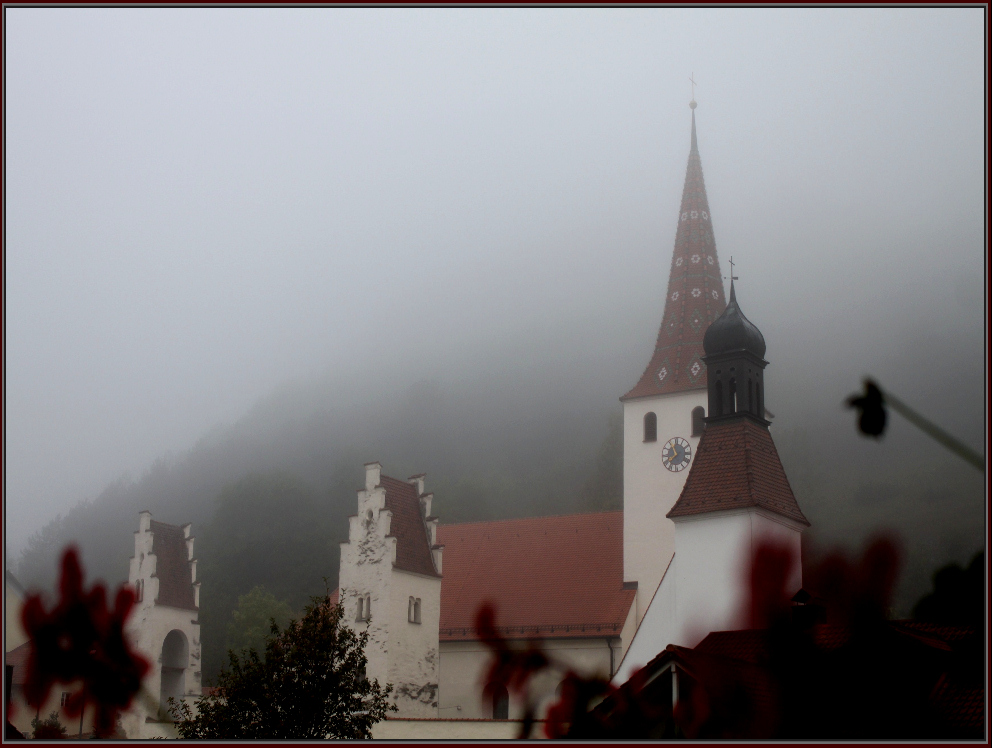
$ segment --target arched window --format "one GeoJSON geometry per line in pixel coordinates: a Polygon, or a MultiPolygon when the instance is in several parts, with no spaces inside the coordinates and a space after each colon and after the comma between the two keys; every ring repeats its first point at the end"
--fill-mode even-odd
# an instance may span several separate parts
{"type": "Polygon", "coordinates": [[[143,580],[138,579],[135,584],[135,590],[136,602],[143,602],[143,591],[144,587],[143,580]]]}
{"type": "Polygon", "coordinates": [[[503,684],[496,682],[491,682],[485,688],[484,693],[487,701],[491,704],[492,710],[492,719],[508,719],[509,698],[507,689],[503,684]]]}
{"type": "Polygon", "coordinates": [[[692,410],[691,417],[691,436],[698,436],[702,434],[704,427],[705,410],[702,406],[698,406],[692,410]]]}
{"type": "Polygon", "coordinates": [[[163,719],[169,719],[169,705],[168,701],[170,697],[177,701],[181,700],[185,693],[185,681],[186,669],[189,663],[188,643],[185,635],[180,630],[173,630],[166,636],[162,647],[161,660],[162,664],[161,673],[160,705],[163,719]]]}
{"type": "Polygon", "coordinates": [[[761,381],[759,380],[757,384],[756,400],[757,402],[757,413],[761,418],[765,418],[765,412],[763,402],[763,394],[761,381]]]}
{"type": "Polygon", "coordinates": [[[657,415],[653,412],[648,412],[644,417],[644,442],[653,442],[657,440],[657,415]]]}
{"type": "Polygon", "coordinates": [[[369,594],[358,598],[357,609],[357,621],[366,621],[370,619],[371,611],[371,598],[369,594]]]}
{"type": "Polygon", "coordinates": [[[409,598],[408,609],[408,621],[412,623],[421,623],[421,599],[412,597],[409,598]]]}
{"type": "Polygon", "coordinates": [[[748,409],[751,413],[756,413],[756,404],[754,398],[753,388],[752,381],[749,377],[748,382],[748,403],[747,401],[748,409]]]}
{"type": "Polygon", "coordinates": [[[714,405],[715,415],[719,416],[723,414],[723,395],[722,382],[719,379],[715,384],[715,390],[714,405]]]}
{"type": "Polygon", "coordinates": [[[735,377],[731,377],[729,384],[728,413],[737,413],[737,402],[736,381],[735,377]]]}

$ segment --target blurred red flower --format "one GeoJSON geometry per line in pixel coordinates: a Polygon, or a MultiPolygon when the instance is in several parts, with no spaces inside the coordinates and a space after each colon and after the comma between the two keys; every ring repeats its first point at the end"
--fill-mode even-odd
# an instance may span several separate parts
{"type": "Polygon", "coordinates": [[[124,584],[117,591],[113,609],[108,608],[104,585],[97,583],[87,591],[83,587],[83,573],[76,549],[70,546],[63,554],[59,601],[51,611],[46,611],[41,595],[33,594],[26,598],[22,613],[22,624],[30,639],[30,649],[27,661],[27,681],[24,692],[27,703],[37,709],[43,706],[54,684],[82,681],[82,689],[67,702],[66,711],[70,717],[79,715],[89,702],[95,706],[94,730],[99,737],[113,734],[118,713],[128,708],[150,666],[149,662],[129,646],[123,629],[135,601],[134,592],[124,584]]]}

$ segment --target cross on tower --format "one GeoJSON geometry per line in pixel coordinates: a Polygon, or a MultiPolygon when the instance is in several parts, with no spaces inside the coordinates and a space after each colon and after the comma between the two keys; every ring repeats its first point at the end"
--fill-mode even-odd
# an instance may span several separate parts
{"type": "MultiPolygon", "coordinates": [[[[731,274],[730,278],[732,281],[735,280],[739,279],[738,277],[734,275],[733,271],[734,263],[731,255],[730,260],[731,274]]],[[[723,278],[726,279],[726,277],[723,278]]]]}
{"type": "Polygon", "coordinates": [[[692,89],[692,100],[694,100],[694,87],[696,84],[694,80],[694,73],[692,73],[689,79],[691,83],[692,89]]]}

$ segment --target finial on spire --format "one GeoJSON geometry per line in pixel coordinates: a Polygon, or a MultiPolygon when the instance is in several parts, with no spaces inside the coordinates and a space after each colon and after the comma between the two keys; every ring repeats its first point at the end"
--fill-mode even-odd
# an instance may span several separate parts
{"type": "Polygon", "coordinates": [[[730,300],[735,301],[734,281],[739,279],[734,273],[733,269],[735,264],[731,255],[729,263],[731,268],[731,273],[730,278],[731,282],[730,291],[730,300]]]}
{"type": "Polygon", "coordinates": [[[695,100],[694,93],[694,87],[696,84],[694,80],[694,73],[692,73],[689,79],[691,83],[692,91],[691,100],[689,105],[692,110],[696,109],[697,104],[695,100]]]}

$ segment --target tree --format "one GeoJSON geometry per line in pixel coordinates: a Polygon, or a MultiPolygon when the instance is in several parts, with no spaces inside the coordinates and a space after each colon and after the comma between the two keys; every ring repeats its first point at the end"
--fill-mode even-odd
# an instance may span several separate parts
{"type": "Polygon", "coordinates": [[[58,712],[51,712],[47,719],[41,721],[37,716],[32,720],[31,724],[33,731],[33,738],[46,740],[57,739],[65,739],[67,736],[67,728],[60,722],[58,712]]]}
{"type": "Polygon", "coordinates": [[[239,596],[237,608],[233,611],[232,622],[228,628],[228,649],[238,652],[251,649],[264,650],[265,642],[270,632],[272,620],[280,626],[285,627],[293,617],[293,611],[287,602],[278,599],[263,586],[257,585],[248,594],[239,596]]]}
{"type": "Polygon", "coordinates": [[[388,701],[391,683],[383,687],[365,677],[367,632],[357,633],[343,624],[343,608],[331,604],[329,597],[315,597],[300,621],[291,621],[283,631],[273,622],[262,659],[254,648],[240,656],[229,650],[229,669],[221,670],[215,694],[198,698],[195,712],[185,703],[173,705],[172,710],[180,738],[219,739],[359,739],[371,737],[371,726],[397,708],[388,701]]]}

